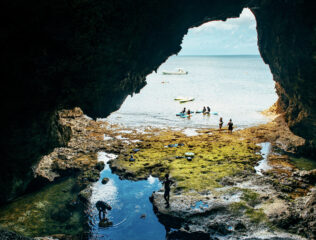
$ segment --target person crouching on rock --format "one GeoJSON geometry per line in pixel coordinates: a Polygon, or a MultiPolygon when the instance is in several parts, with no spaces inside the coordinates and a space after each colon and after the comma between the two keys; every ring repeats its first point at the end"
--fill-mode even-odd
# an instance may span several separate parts
{"type": "Polygon", "coordinates": [[[170,207],[169,206],[170,190],[170,188],[171,184],[175,183],[173,181],[169,179],[169,175],[168,172],[165,176],[165,180],[163,181],[165,193],[164,191],[164,198],[166,202],[166,208],[170,207]]]}
{"type": "Polygon", "coordinates": [[[112,209],[110,205],[103,201],[98,201],[96,204],[96,208],[98,209],[99,213],[99,217],[100,221],[103,219],[105,219],[106,213],[107,210],[111,210],[112,209]],[[101,218],[101,213],[103,213],[103,218],[101,218]]]}

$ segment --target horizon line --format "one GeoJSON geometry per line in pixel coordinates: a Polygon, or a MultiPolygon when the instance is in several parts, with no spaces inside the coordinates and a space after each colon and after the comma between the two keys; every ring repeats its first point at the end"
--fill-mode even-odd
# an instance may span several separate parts
{"type": "Polygon", "coordinates": [[[202,55],[196,54],[192,54],[192,55],[190,54],[186,55],[188,54],[184,55],[181,54],[177,55],[174,56],[260,56],[260,54],[200,54],[202,55]]]}

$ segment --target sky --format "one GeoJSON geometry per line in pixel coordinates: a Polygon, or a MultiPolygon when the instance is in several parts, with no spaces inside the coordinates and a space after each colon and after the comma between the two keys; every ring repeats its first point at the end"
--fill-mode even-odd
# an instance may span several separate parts
{"type": "Polygon", "coordinates": [[[259,55],[257,43],[256,21],[254,16],[249,9],[245,8],[241,13],[239,18],[231,18],[224,21],[216,21],[208,22],[198,27],[189,29],[188,34],[184,36],[182,44],[182,49],[178,55],[259,55]]]}

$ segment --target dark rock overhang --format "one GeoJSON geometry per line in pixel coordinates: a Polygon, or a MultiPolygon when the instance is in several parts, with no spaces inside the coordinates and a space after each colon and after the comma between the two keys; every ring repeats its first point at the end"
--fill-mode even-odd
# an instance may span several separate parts
{"type": "Polygon", "coordinates": [[[182,39],[190,27],[197,26],[208,21],[238,17],[244,7],[249,7],[257,19],[258,44],[262,58],[269,65],[275,81],[279,98],[279,106],[285,114],[285,118],[293,132],[305,138],[315,150],[316,127],[315,46],[315,8],[312,1],[232,0],[222,0],[172,1],[158,0],[146,1],[142,0],[100,1],[95,0],[77,1],[38,1],[6,0],[1,5],[1,20],[5,25],[0,34],[1,52],[1,71],[3,78],[1,97],[1,104],[3,124],[1,128],[2,164],[0,176],[0,202],[8,201],[25,190],[32,177],[31,166],[44,154],[48,153],[54,147],[66,144],[70,136],[69,129],[61,128],[56,117],[56,110],[80,106],[86,114],[92,117],[104,117],[117,110],[128,95],[139,91],[146,84],[145,77],[160,66],[169,56],[180,52],[182,39]]]}

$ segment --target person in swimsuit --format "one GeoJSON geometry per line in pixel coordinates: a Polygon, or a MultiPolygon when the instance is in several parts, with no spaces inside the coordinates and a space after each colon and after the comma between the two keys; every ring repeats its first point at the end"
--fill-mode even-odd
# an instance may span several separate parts
{"type": "Polygon", "coordinates": [[[222,117],[220,117],[219,122],[219,130],[221,131],[223,125],[223,121],[222,117]]]}
{"type": "Polygon", "coordinates": [[[227,125],[228,125],[228,130],[231,134],[233,130],[233,124],[232,119],[230,119],[227,125]]]}
{"type": "Polygon", "coordinates": [[[166,202],[166,208],[170,207],[169,206],[170,190],[170,188],[171,184],[175,183],[173,181],[169,179],[169,175],[168,172],[165,176],[165,181],[163,181],[165,193],[164,191],[164,198],[166,202]]]}

